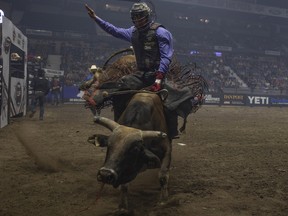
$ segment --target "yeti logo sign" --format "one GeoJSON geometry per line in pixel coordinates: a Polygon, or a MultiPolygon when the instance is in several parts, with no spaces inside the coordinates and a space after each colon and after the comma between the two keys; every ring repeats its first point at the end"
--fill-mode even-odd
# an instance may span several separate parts
{"type": "Polygon", "coordinates": [[[254,105],[269,105],[269,97],[259,96],[248,96],[249,104],[254,105]]]}

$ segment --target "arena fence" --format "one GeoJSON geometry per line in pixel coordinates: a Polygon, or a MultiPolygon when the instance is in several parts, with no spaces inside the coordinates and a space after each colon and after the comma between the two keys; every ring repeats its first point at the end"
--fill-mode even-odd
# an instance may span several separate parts
{"type": "Polygon", "coordinates": [[[220,94],[207,94],[206,96],[205,105],[216,105],[223,106],[221,105],[244,106],[251,106],[255,107],[260,106],[288,106],[288,95],[272,95],[250,94],[236,94],[226,93],[222,93],[220,94]]]}

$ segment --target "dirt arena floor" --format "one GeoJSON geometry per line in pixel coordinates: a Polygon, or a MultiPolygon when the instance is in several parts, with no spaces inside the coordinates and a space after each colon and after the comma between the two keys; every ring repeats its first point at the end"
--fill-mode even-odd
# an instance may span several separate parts
{"type": "MultiPolygon", "coordinates": [[[[134,210],[136,216],[288,216],[288,108],[219,107],[215,106],[203,106],[196,114],[190,115],[186,133],[182,135],[180,139],[173,141],[173,157],[170,178],[169,189],[170,197],[166,205],[160,206],[156,205],[159,193],[159,187],[157,179],[157,170],[147,171],[138,176],[136,180],[131,183],[130,192],[130,203],[134,210]]],[[[26,117],[13,119],[10,125],[0,129],[0,216],[105,216],[112,215],[117,208],[119,197],[119,190],[106,185],[100,194],[100,185],[96,179],[97,170],[102,165],[106,149],[98,148],[86,142],[88,136],[100,131],[109,134],[108,130],[93,124],[92,114],[81,105],[63,105],[59,107],[53,107],[48,105],[46,109],[45,120],[39,122],[37,112],[33,119],[26,117]]],[[[108,109],[101,113],[107,117],[111,117],[112,113],[108,109]]]]}

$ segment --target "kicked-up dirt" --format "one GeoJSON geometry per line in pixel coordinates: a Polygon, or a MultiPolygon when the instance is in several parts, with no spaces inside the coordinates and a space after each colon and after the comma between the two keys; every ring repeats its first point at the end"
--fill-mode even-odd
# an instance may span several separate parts
{"type": "MultiPolygon", "coordinates": [[[[136,216],[281,216],[288,216],[288,112],[288,108],[246,107],[231,107],[203,106],[197,113],[189,116],[186,133],[181,135],[180,139],[173,141],[173,154],[169,186],[169,199],[166,204],[161,206],[157,205],[159,193],[159,186],[157,176],[157,170],[149,170],[142,173],[131,183],[129,203],[136,216]]],[[[93,123],[93,117],[89,110],[84,109],[83,105],[64,105],[57,107],[47,105],[44,121],[38,121],[38,111],[33,118],[24,117],[12,119],[12,123],[0,130],[0,216],[102,216],[113,215],[118,206],[119,198],[119,190],[107,185],[101,191],[101,186],[96,179],[97,170],[101,167],[105,156],[105,148],[97,148],[86,141],[89,135],[100,132],[108,134],[108,130],[93,123]]],[[[107,109],[102,112],[103,116],[112,118],[111,110],[107,109]]]]}

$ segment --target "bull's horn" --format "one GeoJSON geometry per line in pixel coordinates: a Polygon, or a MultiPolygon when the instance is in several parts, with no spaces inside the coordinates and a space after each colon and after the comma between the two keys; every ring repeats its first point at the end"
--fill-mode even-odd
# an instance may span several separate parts
{"type": "Polygon", "coordinates": [[[163,132],[159,131],[142,131],[143,140],[145,138],[166,138],[167,136],[167,134],[163,132]]]}
{"type": "Polygon", "coordinates": [[[112,131],[117,127],[120,125],[116,122],[110,119],[103,117],[96,116],[98,117],[94,117],[94,122],[103,126],[112,131]]]}

